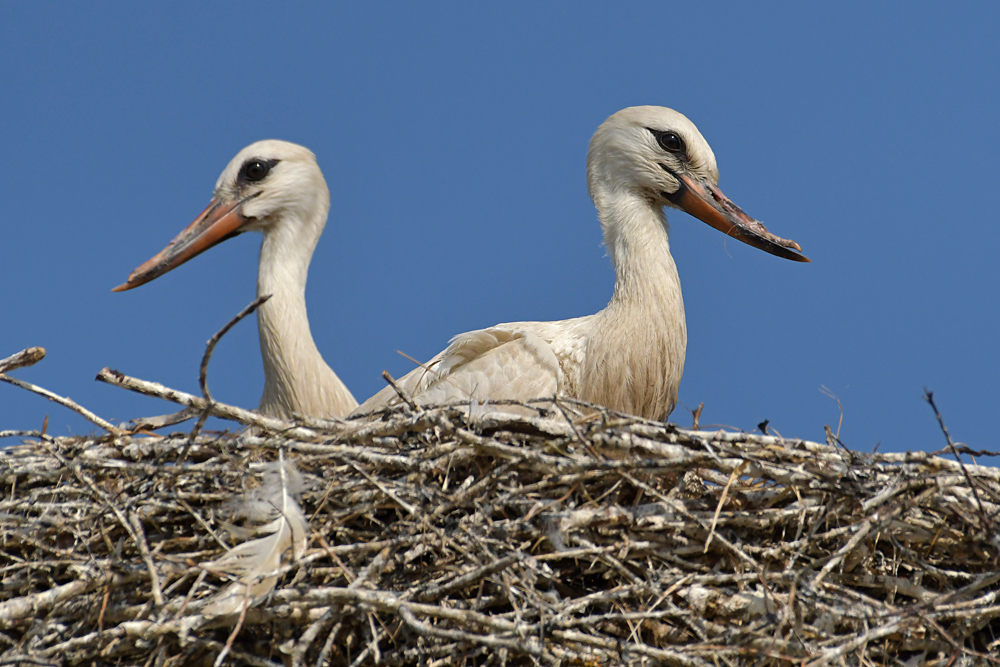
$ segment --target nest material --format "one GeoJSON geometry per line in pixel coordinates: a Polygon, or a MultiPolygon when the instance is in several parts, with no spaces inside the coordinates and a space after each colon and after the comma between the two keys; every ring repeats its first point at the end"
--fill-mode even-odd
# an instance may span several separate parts
{"type": "Polygon", "coordinates": [[[922,453],[861,454],[830,445],[744,433],[695,431],[562,404],[534,418],[495,414],[471,418],[455,407],[391,413],[374,422],[300,426],[292,431],[190,436],[120,435],[38,439],[2,452],[3,515],[0,554],[0,665],[209,665],[219,660],[236,665],[835,665],[1000,664],[1000,553],[1000,469],[968,465],[922,453]],[[220,523],[231,518],[226,505],[259,485],[259,471],[281,450],[311,482],[301,499],[310,530],[308,549],[300,560],[285,557],[274,592],[236,617],[199,615],[200,602],[230,583],[204,567],[234,544],[220,523]]]}

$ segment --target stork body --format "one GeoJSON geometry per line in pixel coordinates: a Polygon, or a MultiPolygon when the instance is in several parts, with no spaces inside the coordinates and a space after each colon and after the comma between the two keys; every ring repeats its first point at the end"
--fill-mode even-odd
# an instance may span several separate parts
{"type": "MultiPolygon", "coordinates": [[[[593,135],[588,154],[588,188],[598,212],[605,243],[616,270],[616,283],[610,304],[597,314],[562,321],[506,323],[456,336],[445,350],[396,382],[403,392],[420,404],[462,401],[528,400],[563,395],[603,405],[612,409],[652,419],[664,419],[674,408],[685,361],[686,327],[679,277],[670,251],[665,206],[679,208],[739,240],[786,259],[806,261],[797,243],[776,237],[725,197],[717,187],[718,175],[714,153],[695,126],[683,115],[668,108],[647,106],[626,108],[610,117],[593,135]]],[[[367,413],[400,402],[394,388],[387,387],[360,405],[355,414],[367,413]]]]}

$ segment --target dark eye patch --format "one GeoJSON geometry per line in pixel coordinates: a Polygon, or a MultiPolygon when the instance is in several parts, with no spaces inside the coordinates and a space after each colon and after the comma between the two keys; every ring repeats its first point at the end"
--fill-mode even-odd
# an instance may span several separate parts
{"type": "Polygon", "coordinates": [[[250,158],[242,165],[237,177],[237,183],[242,184],[257,182],[262,180],[268,175],[271,170],[280,160],[276,159],[270,159],[250,158]]]}
{"type": "Polygon", "coordinates": [[[670,131],[663,131],[647,128],[655,137],[659,146],[664,150],[671,153],[682,156],[686,156],[686,147],[684,141],[676,132],[670,131]]]}

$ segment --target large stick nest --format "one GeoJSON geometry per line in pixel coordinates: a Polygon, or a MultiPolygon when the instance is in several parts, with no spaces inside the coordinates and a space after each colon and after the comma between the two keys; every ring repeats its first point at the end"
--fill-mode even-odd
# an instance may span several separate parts
{"type": "Polygon", "coordinates": [[[535,418],[494,414],[471,418],[455,407],[390,413],[371,423],[313,424],[281,433],[258,429],[241,434],[107,435],[70,438],[39,437],[3,452],[0,463],[4,499],[0,559],[0,635],[7,665],[210,665],[223,653],[227,665],[572,665],[999,664],[1000,638],[1000,540],[996,531],[1000,497],[1000,471],[919,453],[861,454],[831,445],[745,433],[691,431],[578,406],[550,406],[535,418]],[[286,554],[275,591],[239,616],[200,616],[198,603],[229,583],[203,565],[225,553],[230,503],[260,484],[260,470],[280,452],[311,481],[301,499],[310,528],[308,550],[297,560],[286,554]]]}

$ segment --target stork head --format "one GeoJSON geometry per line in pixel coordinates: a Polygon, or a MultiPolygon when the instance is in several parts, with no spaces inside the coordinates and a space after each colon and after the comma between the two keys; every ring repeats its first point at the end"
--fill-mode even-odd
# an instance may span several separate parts
{"type": "Polygon", "coordinates": [[[266,234],[282,229],[297,234],[305,234],[314,246],[325,224],[330,202],[329,190],[312,152],[300,145],[276,140],[254,142],[239,152],[220,175],[209,206],[160,252],[133,271],[126,282],[116,287],[112,291],[128,290],[153,280],[227,239],[246,231],[259,231],[266,234]],[[288,230],[289,225],[300,228],[288,230]]]}
{"type": "Polygon", "coordinates": [[[669,108],[653,106],[639,106],[624,109],[609,117],[598,129],[591,140],[588,156],[588,187],[596,202],[603,193],[624,191],[639,195],[657,206],[669,206],[683,210],[730,236],[769,253],[794,261],[809,262],[796,242],[778,237],[767,231],[763,224],[747,215],[718,189],[719,175],[713,150],[692,122],[683,115],[669,108]]]}

